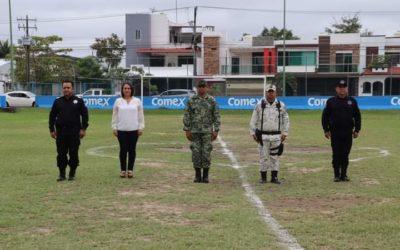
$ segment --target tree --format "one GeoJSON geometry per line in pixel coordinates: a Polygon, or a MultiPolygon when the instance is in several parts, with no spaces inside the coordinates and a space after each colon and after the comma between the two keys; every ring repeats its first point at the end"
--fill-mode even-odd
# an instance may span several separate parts
{"type": "Polygon", "coordinates": [[[101,65],[96,57],[90,56],[86,56],[88,57],[81,58],[76,61],[76,73],[82,82],[91,81],[94,79],[102,79],[103,77],[103,72],[101,66],[101,65]]]}
{"type": "MultiPolygon", "coordinates": [[[[147,73],[142,69],[144,68],[134,66],[131,70],[131,74],[130,76],[135,78],[140,75],[142,78],[143,76],[143,86],[144,94],[147,93],[150,95],[158,94],[158,86],[154,84],[151,83],[150,78],[144,78],[144,76],[151,76],[151,74],[147,73]]],[[[140,85],[136,85],[135,93],[140,93],[140,85]]]]}
{"type": "MultiPolygon", "coordinates": [[[[286,72],[285,73],[286,91],[286,95],[297,95],[297,79],[294,74],[286,72]]],[[[277,87],[277,91],[279,95],[282,95],[283,87],[283,72],[281,72],[275,75],[275,82],[277,87]]]]}
{"type": "Polygon", "coordinates": [[[0,57],[1,59],[6,58],[6,55],[9,54],[11,49],[9,44],[8,41],[9,40],[4,40],[6,41],[0,41],[0,57]]]}
{"type": "Polygon", "coordinates": [[[110,37],[104,38],[95,38],[95,42],[91,46],[92,49],[96,51],[96,56],[103,62],[107,64],[107,72],[110,72],[111,69],[117,68],[121,61],[123,55],[126,48],[123,45],[124,42],[123,39],[120,39],[117,34],[112,33],[110,37]]]}
{"type": "MultiPolygon", "coordinates": [[[[55,49],[51,47],[54,43],[62,41],[62,38],[54,35],[45,37],[33,36],[32,39],[32,44],[30,51],[30,69],[31,79],[36,82],[43,82],[45,83],[58,82],[65,78],[73,79],[74,75],[74,59],[66,55],[68,53],[73,50],[69,48],[55,49]]],[[[26,49],[22,46],[18,46],[16,49],[16,54],[15,58],[16,62],[16,72],[15,72],[17,81],[22,82],[26,82],[26,49]]]]}
{"type": "Polygon", "coordinates": [[[391,55],[377,55],[371,62],[367,67],[370,69],[375,68],[387,68],[393,64],[393,60],[391,55]]]}
{"type": "Polygon", "coordinates": [[[359,33],[361,30],[362,26],[359,19],[358,15],[354,15],[353,17],[347,16],[349,17],[342,17],[340,23],[335,22],[337,23],[331,24],[332,28],[327,27],[325,30],[328,33],[359,33]]]}
{"type": "Polygon", "coordinates": [[[241,39],[240,37],[240,41],[243,41],[245,36],[250,35],[249,33],[243,33],[241,39]]]}
{"type": "MultiPolygon", "coordinates": [[[[285,29],[278,29],[278,28],[274,26],[270,29],[264,27],[263,30],[260,35],[263,36],[270,36],[274,38],[274,40],[283,40],[284,36],[284,33],[285,29]]],[[[286,40],[298,40],[299,38],[300,37],[295,36],[291,30],[287,30],[286,28],[285,39],[286,40]]]]}

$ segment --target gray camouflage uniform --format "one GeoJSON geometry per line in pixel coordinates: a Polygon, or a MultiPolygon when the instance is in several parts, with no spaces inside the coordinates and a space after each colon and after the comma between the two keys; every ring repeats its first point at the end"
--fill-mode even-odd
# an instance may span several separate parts
{"type": "MultiPolygon", "coordinates": [[[[263,131],[270,132],[280,132],[281,134],[269,135],[263,134],[262,137],[263,143],[263,147],[259,144],[258,146],[260,158],[260,171],[264,172],[268,170],[279,171],[279,157],[276,153],[281,142],[281,135],[288,135],[289,127],[289,117],[287,112],[286,107],[283,102],[280,102],[280,120],[279,118],[279,114],[277,106],[277,99],[270,105],[266,100],[266,106],[264,110],[263,120],[263,131]]],[[[256,106],[253,112],[250,123],[250,134],[254,136],[256,129],[261,130],[261,122],[262,112],[261,103],[256,105],[256,106]]]]}

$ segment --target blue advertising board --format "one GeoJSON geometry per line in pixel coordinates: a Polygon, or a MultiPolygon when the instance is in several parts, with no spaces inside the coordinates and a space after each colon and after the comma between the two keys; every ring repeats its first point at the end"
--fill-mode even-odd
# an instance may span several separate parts
{"type": "Polygon", "coordinates": [[[4,95],[0,95],[0,107],[2,108],[6,107],[6,96],[4,95]]]}
{"type": "MultiPolygon", "coordinates": [[[[400,96],[375,96],[373,97],[355,97],[361,109],[366,110],[391,110],[400,109],[400,96]]],[[[288,109],[297,110],[318,110],[323,109],[329,97],[325,96],[310,96],[306,97],[279,97],[278,99],[285,103],[288,109]]],[[[233,110],[252,110],[257,103],[261,100],[261,96],[234,96],[230,97],[216,97],[220,109],[233,110]]],[[[186,103],[189,98],[183,97],[144,97],[143,102],[144,109],[184,109],[186,103]]],[[[114,103],[117,97],[115,96],[85,96],[83,98],[86,105],[89,109],[112,109],[114,103]]],[[[38,107],[49,108],[57,97],[51,96],[37,96],[36,100],[38,107]]],[[[0,104],[2,100],[0,96],[0,104]]]]}

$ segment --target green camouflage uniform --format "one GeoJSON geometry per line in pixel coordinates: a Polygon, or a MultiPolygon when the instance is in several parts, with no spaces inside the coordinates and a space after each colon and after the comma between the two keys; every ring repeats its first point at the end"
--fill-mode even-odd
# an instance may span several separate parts
{"type": "Polygon", "coordinates": [[[197,95],[190,98],[186,105],[183,121],[185,131],[191,131],[193,139],[192,139],[190,147],[192,151],[192,160],[194,168],[209,168],[211,163],[211,157],[212,145],[211,140],[213,131],[218,132],[220,128],[220,117],[217,103],[214,98],[209,95],[207,95],[203,98],[197,95]]]}

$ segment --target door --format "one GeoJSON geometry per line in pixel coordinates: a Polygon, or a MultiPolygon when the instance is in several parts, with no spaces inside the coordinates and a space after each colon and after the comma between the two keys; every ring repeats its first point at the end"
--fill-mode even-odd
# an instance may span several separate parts
{"type": "Polygon", "coordinates": [[[12,93],[8,94],[8,96],[7,101],[10,107],[18,107],[20,105],[19,102],[18,93],[12,93]]]}

